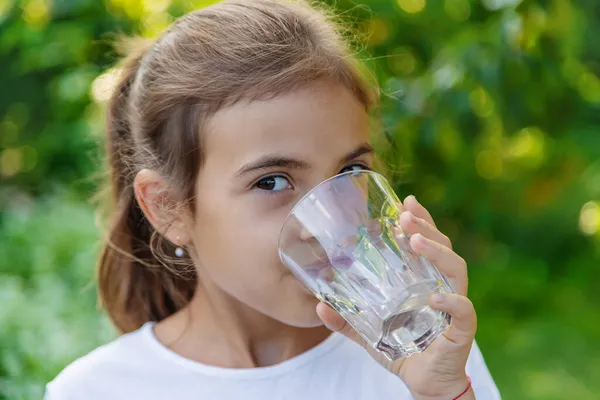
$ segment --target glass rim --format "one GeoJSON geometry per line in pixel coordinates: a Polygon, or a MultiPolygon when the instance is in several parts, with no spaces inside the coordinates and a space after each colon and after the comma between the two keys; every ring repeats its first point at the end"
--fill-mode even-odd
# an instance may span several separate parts
{"type": "Polygon", "coordinates": [[[277,247],[280,258],[281,258],[281,245],[282,235],[285,228],[288,222],[296,210],[303,201],[310,195],[322,187],[334,180],[345,177],[349,175],[365,174],[371,176],[380,177],[387,180],[383,175],[373,170],[365,169],[357,171],[348,171],[338,174],[332,176],[319,183],[302,196],[296,203],[288,213],[285,218],[279,233],[278,239],[278,243],[277,247]]]}

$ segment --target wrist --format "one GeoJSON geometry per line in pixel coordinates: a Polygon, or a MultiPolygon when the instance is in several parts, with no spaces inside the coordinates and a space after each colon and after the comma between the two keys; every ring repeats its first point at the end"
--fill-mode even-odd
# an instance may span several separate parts
{"type": "Polygon", "coordinates": [[[455,400],[476,400],[475,394],[472,388],[469,388],[467,392],[462,395],[462,397],[460,397],[457,399],[455,400]]]}
{"type": "Polygon", "coordinates": [[[442,388],[441,385],[433,385],[423,391],[411,391],[414,400],[475,400],[475,396],[472,387],[470,378],[465,375],[464,378],[444,384],[442,388]],[[437,388],[432,387],[437,386],[437,388]]]}

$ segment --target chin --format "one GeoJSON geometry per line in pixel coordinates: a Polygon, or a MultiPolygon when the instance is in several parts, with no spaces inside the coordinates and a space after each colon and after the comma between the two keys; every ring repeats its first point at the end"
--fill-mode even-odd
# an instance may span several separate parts
{"type": "Polygon", "coordinates": [[[287,325],[299,328],[315,328],[321,326],[323,326],[323,322],[319,319],[315,311],[314,316],[314,318],[308,318],[300,320],[301,319],[295,319],[287,321],[281,321],[283,322],[287,325]]]}
{"type": "Polygon", "coordinates": [[[316,307],[319,302],[315,295],[291,274],[287,274],[278,286],[277,292],[263,304],[270,304],[268,309],[262,309],[262,312],[272,318],[290,326],[301,328],[314,328],[324,325],[316,313],[316,307]]]}
{"type": "Polygon", "coordinates": [[[306,293],[302,293],[302,295],[291,299],[292,304],[289,304],[281,314],[279,320],[287,325],[302,328],[312,328],[324,325],[316,313],[316,307],[319,301],[314,295],[306,293]]]}

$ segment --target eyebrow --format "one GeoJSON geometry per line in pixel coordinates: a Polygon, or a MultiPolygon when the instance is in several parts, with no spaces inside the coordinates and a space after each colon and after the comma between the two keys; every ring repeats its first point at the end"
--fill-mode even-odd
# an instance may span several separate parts
{"type": "Polygon", "coordinates": [[[274,155],[265,155],[245,165],[239,169],[236,175],[238,176],[242,176],[254,171],[277,167],[282,168],[286,167],[296,169],[309,169],[309,164],[303,161],[291,158],[274,155]]]}
{"type": "MultiPolygon", "coordinates": [[[[263,170],[276,167],[278,168],[307,169],[311,166],[307,162],[293,158],[274,155],[264,155],[256,160],[246,164],[240,168],[236,174],[238,176],[242,176],[257,170],[263,170]]],[[[364,143],[341,159],[344,164],[359,157],[366,154],[370,154],[374,152],[373,148],[368,144],[364,143]]]]}
{"type": "Polygon", "coordinates": [[[360,157],[360,156],[374,153],[374,150],[372,146],[366,143],[359,145],[358,147],[343,158],[343,163],[346,163],[360,157]]]}

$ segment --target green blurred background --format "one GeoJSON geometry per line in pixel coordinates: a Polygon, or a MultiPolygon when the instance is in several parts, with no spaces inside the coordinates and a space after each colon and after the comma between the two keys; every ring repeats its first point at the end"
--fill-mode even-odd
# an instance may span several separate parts
{"type": "MultiPolygon", "coordinates": [[[[600,3],[596,0],[376,0],[357,2],[338,0],[334,3],[366,37],[370,63],[387,94],[383,107],[383,121],[392,141],[386,156],[395,171],[395,183],[401,196],[413,193],[426,205],[470,265],[471,295],[480,315],[478,340],[505,400],[600,399],[600,295],[600,131],[600,3]]],[[[115,336],[96,304],[93,271],[100,238],[91,197],[96,192],[102,171],[103,108],[115,78],[113,40],[119,33],[156,34],[178,15],[212,1],[144,0],[0,0],[0,399],[41,399],[43,386],[71,361],[115,336]]]]}

